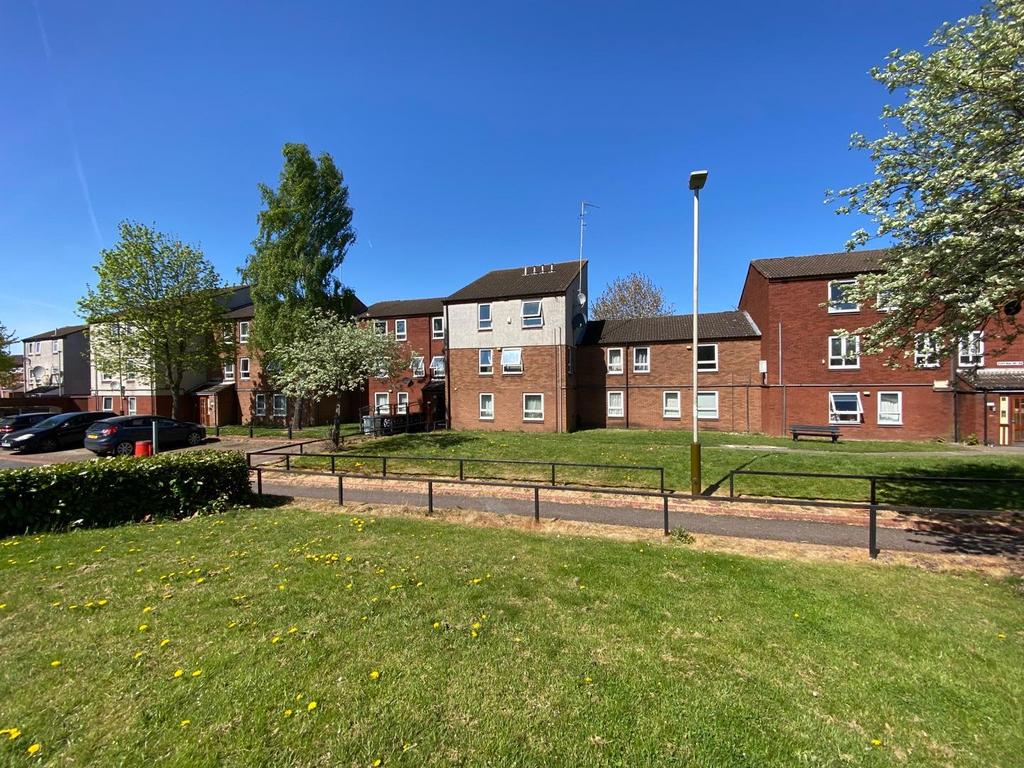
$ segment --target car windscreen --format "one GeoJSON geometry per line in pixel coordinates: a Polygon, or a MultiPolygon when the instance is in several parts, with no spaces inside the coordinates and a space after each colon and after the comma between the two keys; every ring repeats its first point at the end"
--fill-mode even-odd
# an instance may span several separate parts
{"type": "Polygon", "coordinates": [[[37,429],[45,429],[55,427],[74,417],[74,414],[60,414],[48,418],[34,425],[37,429]]]}
{"type": "Polygon", "coordinates": [[[0,427],[13,425],[17,423],[16,417],[7,417],[0,419],[0,427]]]}

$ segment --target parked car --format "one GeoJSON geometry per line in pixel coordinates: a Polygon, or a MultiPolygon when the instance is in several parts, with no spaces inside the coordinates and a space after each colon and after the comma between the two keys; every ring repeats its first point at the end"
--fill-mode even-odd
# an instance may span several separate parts
{"type": "Polygon", "coordinates": [[[81,447],[87,427],[95,421],[113,416],[108,410],[98,412],[76,412],[53,415],[28,428],[8,434],[0,440],[0,447],[17,452],[36,450],[48,452],[71,447],[81,447]]]}
{"type": "Polygon", "coordinates": [[[35,425],[54,414],[47,412],[35,412],[12,415],[0,418],[0,439],[11,433],[22,430],[35,425]]]}
{"type": "Polygon", "coordinates": [[[97,421],[89,426],[84,441],[84,447],[100,455],[133,455],[135,448],[135,442],[152,440],[152,423],[156,421],[160,446],[175,444],[199,445],[206,439],[206,429],[200,424],[156,416],[120,416],[97,421]]]}

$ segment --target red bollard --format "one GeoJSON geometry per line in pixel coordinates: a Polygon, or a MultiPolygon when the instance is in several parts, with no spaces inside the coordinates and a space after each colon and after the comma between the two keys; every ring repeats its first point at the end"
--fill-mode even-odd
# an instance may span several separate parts
{"type": "Polygon", "coordinates": [[[153,456],[152,447],[152,441],[139,441],[135,443],[135,448],[134,455],[137,457],[153,456]]]}

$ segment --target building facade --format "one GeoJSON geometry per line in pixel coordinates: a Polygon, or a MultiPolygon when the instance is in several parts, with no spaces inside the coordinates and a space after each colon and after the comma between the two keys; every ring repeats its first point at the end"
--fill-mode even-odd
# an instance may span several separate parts
{"type": "Polygon", "coordinates": [[[90,358],[86,324],[62,327],[23,339],[23,391],[26,396],[49,396],[72,397],[85,395],[89,392],[90,374],[90,358]]]}

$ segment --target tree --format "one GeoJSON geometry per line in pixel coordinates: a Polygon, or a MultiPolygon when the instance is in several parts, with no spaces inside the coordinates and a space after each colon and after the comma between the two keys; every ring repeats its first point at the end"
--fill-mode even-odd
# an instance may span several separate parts
{"type": "Polygon", "coordinates": [[[13,389],[16,377],[16,370],[21,367],[20,358],[11,354],[9,348],[17,339],[15,333],[7,328],[4,324],[0,322],[0,390],[7,389],[13,389]]]}
{"type": "Polygon", "coordinates": [[[675,307],[665,301],[663,290],[655,285],[647,275],[635,271],[623,277],[618,277],[605,287],[604,291],[595,301],[593,307],[593,315],[595,319],[647,318],[670,314],[675,307]]]}
{"type": "MultiPolygon", "coordinates": [[[[883,263],[884,272],[865,276],[846,294],[859,303],[873,304],[881,296],[892,309],[871,326],[857,329],[865,352],[889,352],[890,356],[910,355],[916,332],[931,330],[939,355],[952,353],[961,339],[986,324],[1009,342],[1021,332],[1020,300],[1024,295],[1024,1],[996,0],[977,14],[939,28],[930,39],[931,51],[891,52],[884,67],[872,69],[871,76],[904,99],[899,105],[883,107],[884,135],[871,140],[855,132],[850,146],[868,151],[875,164],[876,179],[828,194],[829,201],[842,200],[838,214],[860,213],[874,219],[874,237],[890,237],[893,243],[883,263]]],[[[864,244],[873,236],[863,229],[854,233],[848,248],[864,244]]]]}
{"type": "Polygon", "coordinates": [[[95,267],[98,279],[95,289],[88,286],[86,296],[78,302],[80,315],[90,323],[90,352],[97,369],[109,372],[117,371],[121,378],[133,374],[151,378],[155,387],[167,387],[171,392],[173,418],[178,418],[185,377],[189,372],[217,367],[223,349],[224,307],[218,299],[222,289],[218,275],[199,249],[140,223],[125,221],[119,225],[120,241],[112,248],[101,251],[100,263],[95,267]]]}
{"type": "MultiPolygon", "coordinates": [[[[283,147],[284,163],[276,190],[265,184],[258,185],[264,207],[258,215],[259,231],[241,275],[249,285],[254,306],[254,316],[251,337],[265,367],[273,368],[279,361],[273,359],[273,350],[282,349],[304,336],[304,320],[312,309],[327,310],[343,318],[351,316],[354,297],[352,291],[344,288],[334,274],[343,262],[348,248],[356,241],[356,234],[351,225],[353,213],[348,203],[349,193],[342,174],[327,152],[314,159],[307,145],[288,143],[283,147]]],[[[296,418],[299,414],[300,401],[296,401],[296,418]]]]}
{"type": "Polygon", "coordinates": [[[327,310],[315,309],[303,316],[304,333],[295,339],[269,350],[279,367],[273,378],[282,393],[292,398],[318,400],[330,397],[335,398],[335,410],[331,438],[335,446],[339,446],[342,412],[342,399],[345,394],[360,389],[368,378],[383,376],[392,378],[410,363],[402,358],[402,346],[393,335],[376,333],[369,324],[358,324],[327,310]]]}

